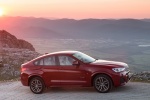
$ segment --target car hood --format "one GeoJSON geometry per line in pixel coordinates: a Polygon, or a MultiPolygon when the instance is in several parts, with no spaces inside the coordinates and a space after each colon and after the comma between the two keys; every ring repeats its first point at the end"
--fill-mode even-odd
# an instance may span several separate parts
{"type": "Polygon", "coordinates": [[[93,65],[97,65],[110,66],[115,66],[118,67],[116,66],[128,68],[128,65],[126,63],[114,61],[102,60],[95,60],[97,61],[90,63],[93,65]]]}

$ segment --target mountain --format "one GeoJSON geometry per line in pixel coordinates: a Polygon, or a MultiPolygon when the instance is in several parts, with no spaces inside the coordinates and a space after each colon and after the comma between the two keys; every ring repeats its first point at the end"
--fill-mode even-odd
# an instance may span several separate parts
{"type": "Polygon", "coordinates": [[[150,22],[150,19],[142,19],[143,21],[150,22]]]}
{"type": "Polygon", "coordinates": [[[115,39],[126,40],[131,39],[129,40],[136,39],[149,39],[150,35],[150,21],[145,19],[137,20],[139,19],[117,19],[119,20],[113,19],[84,19],[80,20],[68,19],[56,19],[54,20],[42,18],[26,17],[1,17],[0,20],[0,28],[3,29],[7,30],[12,33],[18,37],[25,38],[65,38],[70,39],[68,38],[87,39],[110,38],[115,39]]]}
{"type": "Polygon", "coordinates": [[[17,48],[24,49],[28,49],[32,51],[35,51],[35,47],[34,49],[33,45],[26,41],[21,39],[17,39],[14,35],[12,35],[6,31],[4,30],[0,30],[0,44],[1,48],[17,48]]]}

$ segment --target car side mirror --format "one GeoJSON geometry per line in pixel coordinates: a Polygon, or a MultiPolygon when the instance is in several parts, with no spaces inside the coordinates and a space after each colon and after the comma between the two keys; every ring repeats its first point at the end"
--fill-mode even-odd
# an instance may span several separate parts
{"type": "Polygon", "coordinates": [[[75,66],[79,66],[81,64],[77,61],[74,61],[73,64],[75,66]]]}

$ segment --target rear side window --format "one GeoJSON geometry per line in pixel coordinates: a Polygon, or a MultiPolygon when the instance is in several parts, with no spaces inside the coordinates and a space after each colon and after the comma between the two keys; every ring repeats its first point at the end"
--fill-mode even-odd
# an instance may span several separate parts
{"type": "Polygon", "coordinates": [[[38,65],[44,65],[43,59],[39,59],[41,60],[38,60],[33,64],[38,65]]]}
{"type": "Polygon", "coordinates": [[[51,57],[46,57],[42,59],[35,61],[35,63],[33,64],[37,65],[48,66],[52,65],[56,65],[56,63],[55,56],[49,56],[51,57]]]}

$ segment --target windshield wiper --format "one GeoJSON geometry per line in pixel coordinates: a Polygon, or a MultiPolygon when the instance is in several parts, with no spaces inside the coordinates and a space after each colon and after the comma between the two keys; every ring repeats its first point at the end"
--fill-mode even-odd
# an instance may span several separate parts
{"type": "Polygon", "coordinates": [[[95,59],[96,62],[98,59],[95,59]]]}

